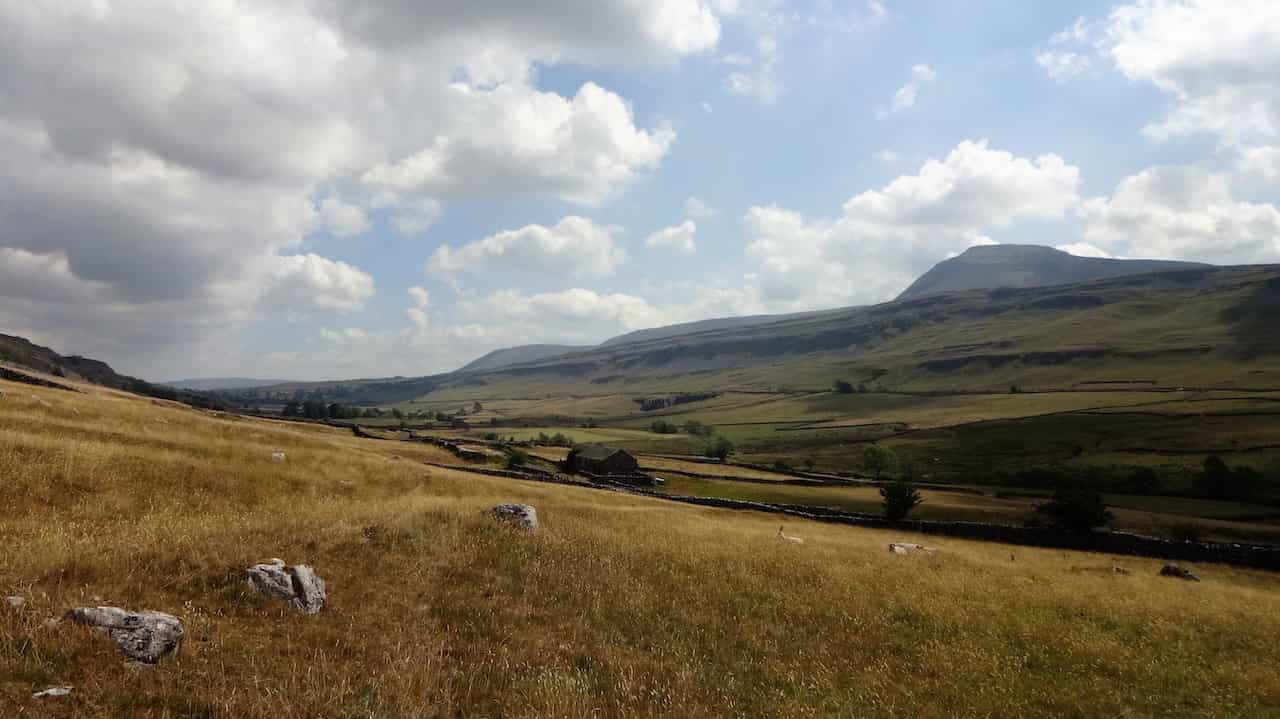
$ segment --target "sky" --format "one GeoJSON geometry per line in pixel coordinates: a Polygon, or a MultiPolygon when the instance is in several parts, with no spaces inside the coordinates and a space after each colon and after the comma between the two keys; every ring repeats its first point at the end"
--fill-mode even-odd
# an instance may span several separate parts
{"type": "Polygon", "coordinates": [[[933,264],[977,244],[1035,243],[1093,256],[1182,259],[1224,264],[1280,262],[1280,3],[1271,0],[1151,0],[1057,3],[897,0],[224,0],[196,3],[156,0],[0,0],[0,297],[0,331],[110,362],[117,370],[154,380],[215,376],[309,379],[420,375],[451,370],[495,348],[534,343],[590,344],[630,330],[711,317],[838,307],[888,301],[933,264]]]}

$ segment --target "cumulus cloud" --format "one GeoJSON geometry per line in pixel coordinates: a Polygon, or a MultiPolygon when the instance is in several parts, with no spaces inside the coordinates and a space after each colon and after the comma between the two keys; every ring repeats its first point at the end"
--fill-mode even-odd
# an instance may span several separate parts
{"type": "Polygon", "coordinates": [[[457,248],[442,244],[429,258],[426,267],[428,274],[442,277],[494,268],[531,271],[554,276],[610,275],[625,260],[626,254],[615,242],[616,228],[598,225],[589,219],[577,216],[567,216],[551,227],[533,224],[514,230],[503,231],[457,248]]]}
{"type": "Polygon", "coordinates": [[[374,280],[369,274],[352,265],[313,254],[272,257],[264,279],[266,288],[261,299],[263,305],[272,309],[303,313],[326,310],[344,312],[351,312],[362,308],[366,300],[375,293],[374,280]]]}
{"type": "Polygon", "coordinates": [[[336,236],[347,237],[363,234],[370,229],[370,223],[364,210],[357,206],[344,202],[335,196],[328,196],[321,202],[320,211],[324,223],[336,236]]]}
{"type": "Polygon", "coordinates": [[[1148,0],[1118,7],[1108,16],[1100,43],[1117,68],[1130,79],[1150,82],[1171,95],[1175,103],[1173,111],[1162,121],[1148,126],[1145,131],[1153,138],[1162,139],[1208,131],[1232,142],[1246,144],[1280,135],[1280,46],[1274,39],[1280,36],[1280,5],[1270,0],[1244,0],[1228,3],[1205,0],[1148,0]]]}
{"type": "Polygon", "coordinates": [[[1273,205],[1244,202],[1234,199],[1228,177],[1195,167],[1158,167],[1145,170],[1122,181],[1110,197],[1089,199],[1079,209],[1086,222],[1085,241],[1106,252],[1129,257],[1195,260],[1218,264],[1273,262],[1280,259],[1280,212],[1273,205]]]}
{"type": "Polygon", "coordinates": [[[466,110],[453,133],[437,135],[430,145],[392,163],[379,164],[362,175],[362,181],[376,191],[444,197],[529,193],[550,194],[574,202],[593,203],[603,200],[642,171],[654,168],[667,152],[676,134],[666,125],[649,132],[635,127],[630,107],[620,97],[592,83],[584,84],[573,99],[506,86],[486,89],[455,83],[448,90],[466,110]]]}
{"type": "MultiPolygon", "coordinates": [[[[15,272],[37,261],[66,287],[79,283],[85,317],[111,306],[119,317],[71,334],[70,352],[112,343],[94,333],[153,338],[111,358],[144,361],[155,354],[155,343],[197,335],[270,309],[266,294],[315,311],[346,311],[366,295],[360,269],[297,252],[307,235],[325,228],[340,236],[368,231],[370,210],[384,209],[402,234],[419,234],[434,222],[450,198],[523,192],[591,203],[618,193],[639,174],[656,168],[675,139],[669,126],[641,127],[624,98],[589,82],[566,96],[538,88],[535,65],[562,62],[664,63],[715,47],[727,5],[696,0],[553,2],[528,7],[496,2],[433,4],[352,0],[264,3],[242,0],[195,4],[147,0],[55,4],[0,0],[0,244],[2,271],[15,272]],[[129,319],[163,322],[163,332],[131,331],[129,319]],[[300,295],[305,287],[323,293],[312,300],[300,295]]],[[[9,327],[26,327],[53,320],[26,301],[8,303],[9,327]]]]}
{"type": "Polygon", "coordinates": [[[673,251],[685,254],[693,254],[696,249],[695,239],[696,231],[696,223],[692,220],[687,220],[681,224],[661,229],[647,236],[645,240],[646,246],[652,249],[661,249],[673,251]]]}
{"type": "Polygon", "coordinates": [[[864,192],[844,202],[842,214],[835,220],[811,220],[796,212],[777,207],[752,207],[745,218],[752,238],[747,251],[756,269],[744,279],[745,305],[781,310],[796,310],[890,299],[920,273],[950,253],[994,241],[986,233],[1005,229],[1023,220],[1062,218],[1078,201],[1079,170],[1053,153],[1030,159],[993,149],[984,141],[963,141],[943,159],[926,161],[917,174],[901,176],[880,189],[864,192]]]}
{"type": "Polygon", "coordinates": [[[882,111],[882,115],[897,113],[907,109],[915,105],[919,92],[922,87],[935,81],[937,73],[926,64],[917,64],[912,67],[910,80],[896,91],[891,104],[888,110],[882,111]]]}

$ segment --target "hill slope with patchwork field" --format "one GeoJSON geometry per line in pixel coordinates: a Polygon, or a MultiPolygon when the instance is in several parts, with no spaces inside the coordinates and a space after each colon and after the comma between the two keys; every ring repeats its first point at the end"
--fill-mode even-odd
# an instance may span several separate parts
{"type": "Polygon", "coordinates": [[[73,392],[0,382],[0,545],[19,550],[0,552],[0,593],[19,599],[0,605],[0,716],[400,716],[1119,716],[1267,716],[1280,706],[1280,685],[1273,669],[1280,661],[1280,587],[1272,574],[1223,566],[1195,565],[1200,583],[1161,576],[1157,560],[1024,548],[815,523],[766,515],[686,506],[595,489],[524,482],[426,465],[451,459],[431,445],[358,439],[350,431],[200,411],[85,385],[73,392]],[[102,604],[172,613],[186,629],[178,654],[149,667],[128,667],[108,636],[56,619],[69,608],[102,604]],[[311,566],[327,585],[327,604],[312,617],[248,587],[244,569],[272,557],[311,566]],[[484,512],[505,501],[535,505],[541,524],[532,534],[504,526],[484,512]],[[889,542],[926,543],[933,552],[890,553],[889,542]],[[54,686],[73,687],[65,697],[33,700],[32,693],[54,686]]]}

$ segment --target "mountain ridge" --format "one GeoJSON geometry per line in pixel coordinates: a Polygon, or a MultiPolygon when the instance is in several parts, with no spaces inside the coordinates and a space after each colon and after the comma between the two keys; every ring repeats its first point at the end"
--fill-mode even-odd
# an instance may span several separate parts
{"type": "Polygon", "coordinates": [[[957,256],[943,260],[917,279],[896,298],[901,301],[943,292],[1006,287],[1042,287],[1150,272],[1212,266],[1203,263],[1163,260],[1119,259],[1078,256],[1048,246],[1003,244],[971,247],[957,256]]]}

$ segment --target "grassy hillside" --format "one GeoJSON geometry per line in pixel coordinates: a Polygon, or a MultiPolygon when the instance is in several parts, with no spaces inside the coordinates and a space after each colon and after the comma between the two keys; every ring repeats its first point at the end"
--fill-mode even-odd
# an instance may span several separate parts
{"type": "Polygon", "coordinates": [[[802,546],[777,539],[777,518],[689,507],[586,489],[524,483],[425,467],[419,461],[441,458],[433,447],[355,439],[349,432],[211,414],[98,390],[75,394],[0,382],[0,544],[0,590],[28,597],[24,609],[0,609],[0,716],[452,717],[471,716],[1267,716],[1280,710],[1280,584],[1269,574],[1218,566],[1196,566],[1205,581],[1195,584],[1156,577],[1157,561],[928,539],[939,550],[932,556],[894,557],[884,546],[912,535],[788,521],[786,532],[806,539],[802,546]],[[187,640],[179,657],[143,671],[124,667],[106,640],[71,626],[44,624],[68,607],[101,602],[172,612],[187,622],[187,640]],[[249,593],[237,577],[243,566],[273,556],[312,564],[329,585],[330,606],[311,618],[249,593]],[[502,501],[531,501],[544,519],[540,532],[528,536],[493,524],[481,511],[502,501]],[[77,688],[65,700],[32,700],[30,692],[64,682],[77,688]],[[287,462],[271,462],[272,451],[286,451],[287,462]]]}

